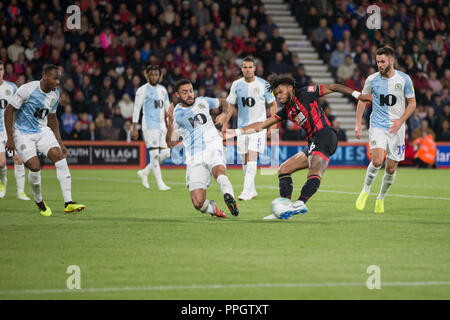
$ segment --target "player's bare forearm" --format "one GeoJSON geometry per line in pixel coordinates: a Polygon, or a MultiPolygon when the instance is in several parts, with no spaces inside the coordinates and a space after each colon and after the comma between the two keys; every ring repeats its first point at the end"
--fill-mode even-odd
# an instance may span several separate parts
{"type": "Polygon", "coordinates": [[[221,109],[223,114],[228,114],[230,107],[229,109],[229,105],[227,101],[225,100],[227,99],[221,99],[220,97],[219,102],[219,106],[221,109]]]}
{"type": "Polygon", "coordinates": [[[50,113],[48,116],[48,126],[50,127],[54,134],[60,146],[63,146],[62,140],[60,134],[59,127],[59,123],[55,113],[50,113]]]}
{"type": "Polygon", "coordinates": [[[279,118],[275,116],[272,116],[264,121],[256,122],[249,125],[245,127],[240,129],[241,134],[249,134],[261,131],[279,122],[279,118]]]}
{"type": "Polygon", "coordinates": [[[361,125],[362,118],[366,105],[367,104],[361,101],[358,101],[357,105],[356,116],[356,125],[361,125]]]}
{"type": "Polygon", "coordinates": [[[4,119],[5,127],[7,135],[7,138],[12,140],[13,138],[13,127],[14,117],[14,113],[16,110],[12,105],[8,105],[4,112],[4,119]]]}
{"type": "Polygon", "coordinates": [[[322,84],[322,89],[323,95],[325,95],[334,92],[338,92],[349,95],[352,95],[353,90],[350,88],[340,84],[322,84]]]}
{"type": "Polygon", "coordinates": [[[400,119],[402,120],[402,123],[404,123],[414,112],[416,108],[416,99],[414,98],[407,98],[407,107],[404,113],[400,119]]]}

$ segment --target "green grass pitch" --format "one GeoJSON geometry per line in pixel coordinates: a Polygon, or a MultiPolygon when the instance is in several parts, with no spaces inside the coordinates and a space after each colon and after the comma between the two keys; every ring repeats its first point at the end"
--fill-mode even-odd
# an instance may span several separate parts
{"type": "MultiPolygon", "coordinates": [[[[54,213],[52,217],[41,217],[33,201],[18,201],[15,196],[15,182],[13,169],[8,171],[9,182],[6,197],[0,200],[0,299],[264,299],[450,299],[450,170],[421,170],[400,168],[395,182],[385,202],[385,213],[376,215],[373,211],[383,172],[377,177],[364,212],[357,212],[353,205],[362,186],[365,169],[329,169],[325,174],[319,190],[308,203],[309,214],[286,221],[263,221],[263,217],[269,214],[271,200],[278,196],[278,183],[276,175],[256,175],[258,198],[248,202],[239,202],[240,216],[232,217],[227,210],[217,184],[213,181],[207,192],[208,199],[214,199],[229,216],[224,220],[200,214],[192,206],[185,183],[185,169],[163,170],[163,177],[172,190],[164,192],[157,190],[153,175],[148,176],[151,187],[148,191],[142,187],[135,170],[71,170],[73,199],[87,206],[85,212],[69,215],[63,214],[63,201],[55,170],[42,170],[43,197],[54,213]],[[81,290],[67,290],[67,269],[71,264],[80,267],[81,290]],[[370,265],[379,266],[381,288],[369,290],[365,282],[372,275],[366,272],[370,265]]],[[[241,191],[243,182],[242,171],[230,169],[228,173],[237,197],[241,191]]],[[[298,196],[305,179],[305,171],[293,174],[294,196],[298,196]]],[[[32,192],[27,181],[26,192],[31,198],[32,192]]]]}

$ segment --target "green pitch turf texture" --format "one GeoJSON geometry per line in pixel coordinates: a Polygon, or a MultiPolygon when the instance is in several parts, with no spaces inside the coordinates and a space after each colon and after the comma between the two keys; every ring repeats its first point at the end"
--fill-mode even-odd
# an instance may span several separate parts
{"type": "MultiPolygon", "coordinates": [[[[207,192],[207,198],[216,200],[229,217],[221,219],[199,213],[193,208],[185,184],[185,169],[163,170],[163,177],[172,190],[164,192],[157,190],[152,173],[149,177],[151,189],[144,189],[134,170],[71,170],[73,199],[87,206],[83,213],[64,214],[62,196],[55,170],[42,170],[43,197],[53,211],[53,217],[41,217],[33,201],[20,201],[15,198],[14,170],[8,170],[9,182],[6,197],[0,200],[0,299],[281,299],[450,299],[450,170],[421,170],[400,168],[394,185],[385,201],[385,213],[376,215],[373,211],[383,172],[379,174],[363,212],[357,212],[354,204],[363,182],[365,169],[329,169],[325,174],[319,192],[308,202],[309,214],[286,221],[263,221],[263,217],[269,214],[271,200],[278,196],[277,176],[258,174],[256,178],[258,198],[248,202],[239,202],[240,216],[232,217],[227,210],[217,184],[213,182],[207,192]],[[67,290],[66,282],[70,275],[66,271],[71,264],[80,267],[81,290],[67,290]],[[365,282],[372,275],[366,272],[371,264],[380,267],[381,289],[368,290],[365,282]]],[[[243,179],[241,169],[227,171],[237,196],[242,190],[243,179]]],[[[293,175],[296,198],[305,180],[305,171],[293,175]]],[[[26,192],[32,198],[32,193],[27,181],[26,192]]]]}

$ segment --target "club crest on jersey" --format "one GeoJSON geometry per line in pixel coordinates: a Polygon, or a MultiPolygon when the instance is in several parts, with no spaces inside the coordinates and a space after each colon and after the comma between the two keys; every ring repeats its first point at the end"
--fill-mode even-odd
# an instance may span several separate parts
{"type": "Polygon", "coordinates": [[[10,94],[11,96],[11,92],[8,88],[8,90],[5,90],[5,95],[9,96],[10,94]]]}
{"type": "Polygon", "coordinates": [[[401,91],[402,89],[402,85],[400,83],[396,83],[395,86],[395,90],[397,91],[401,91]]]}
{"type": "Polygon", "coordinates": [[[205,109],[207,107],[203,104],[201,103],[197,105],[199,106],[198,107],[201,109],[205,109]]]}
{"type": "Polygon", "coordinates": [[[254,92],[255,94],[259,94],[259,90],[260,92],[259,88],[255,87],[257,88],[254,88],[254,92]]]}
{"type": "Polygon", "coordinates": [[[308,92],[315,92],[315,86],[308,86],[307,89],[308,92]]]}
{"type": "Polygon", "coordinates": [[[26,150],[26,145],[24,144],[23,143],[20,147],[20,148],[22,152],[25,148],[26,150]]]}

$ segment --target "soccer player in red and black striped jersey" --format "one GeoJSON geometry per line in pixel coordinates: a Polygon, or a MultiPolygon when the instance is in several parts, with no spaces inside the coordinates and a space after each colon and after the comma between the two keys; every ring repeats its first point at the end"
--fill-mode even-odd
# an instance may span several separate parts
{"type": "MultiPolygon", "coordinates": [[[[305,203],[317,190],[321,182],[321,178],[329,163],[329,159],[337,149],[337,136],[323,110],[319,107],[318,100],[321,96],[334,92],[338,92],[352,96],[361,101],[369,102],[373,98],[368,94],[362,94],[347,87],[339,84],[328,84],[309,86],[295,90],[295,80],[289,75],[284,74],[280,75],[272,74],[267,80],[273,93],[283,106],[276,114],[264,121],[251,124],[246,127],[234,130],[227,138],[257,132],[269,127],[276,123],[288,119],[295,122],[306,130],[307,134],[308,147],[284,162],[280,167],[278,172],[280,196],[291,199],[293,188],[291,174],[299,170],[308,168],[308,175],[307,180],[302,189],[300,196],[290,209],[280,216],[283,220],[290,218],[295,214],[304,214],[308,211],[305,203]]],[[[273,214],[264,219],[276,219],[273,214]]]]}

